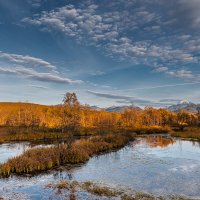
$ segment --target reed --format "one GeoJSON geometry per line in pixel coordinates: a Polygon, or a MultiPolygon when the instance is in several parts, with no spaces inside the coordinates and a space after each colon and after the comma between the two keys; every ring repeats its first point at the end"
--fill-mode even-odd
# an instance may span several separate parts
{"type": "Polygon", "coordinates": [[[64,139],[69,138],[70,134],[66,133],[59,133],[53,132],[55,133],[51,132],[53,133],[31,133],[25,134],[27,133],[15,134],[9,134],[0,136],[0,143],[16,141],[36,141],[40,140],[57,139],[64,139]]]}
{"type": "Polygon", "coordinates": [[[200,133],[196,133],[186,132],[174,132],[170,134],[174,137],[186,138],[189,139],[193,139],[200,140],[200,133]]]}
{"type": "Polygon", "coordinates": [[[30,149],[21,155],[16,157],[9,160],[5,163],[0,165],[0,177],[7,177],[14,173],[15,174],[36,174],[40,172],[45,171],[61,166],[70,164],[70,165],[82,163],[86,162],[92,156],[99,153],[104,152],[111,150],[120,148],[127,144],[129,141],[134,139],[133,134],[112,134],[114,135],[96,136],[89,139],[81,139],[76,141],[71,144],[66,145],[66,144],[61,145],[52,147],[48,147],[36,148],[30,149]]]}
{"type": "Polygon", "coordinates": [[[141,135],[139,134],[155,134],[159,133],[157,134],[163,133],[167,133],[171,131],[169,127],[167,126],[144,126],[136,128],[134,130],[137,134],[141,135]]]}

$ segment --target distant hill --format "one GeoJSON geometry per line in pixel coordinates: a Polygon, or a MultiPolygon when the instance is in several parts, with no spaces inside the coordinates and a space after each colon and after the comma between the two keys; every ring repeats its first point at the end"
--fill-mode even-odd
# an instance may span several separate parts
{"type": "Polygon", "coordinates": [[[90,106],[90,109],[98,111],[104,110],[103,109],[97,106],[90,106]]]}
{"type": "Polygon", "coordinates": [[[111,112],[122,112],[126,110],[127,109],[134,109],[132,108],[136,109],[141,110],[141,108],[133,106],[111,106],[113,107],[109,107],[105,109],[106,111],[111,112]]]}
{"type": "Polygon", "coordinates": [[[167,108],[171,111],[176,112],[177,112],[183,109],[189,112],[193,113],[197,113],[198,111],[199,109],[200,111],[200,104],[195,104],[191,102],[184,100],[180,101],[178,104],[174,105],[173,105],[167,108]]]}
{"type": "Polygon", "coordinates": [[[142,109],[140,107],[132,106],[128,106],[124,105],[126,106],[113,106],[105,108],[101,108],[97,106],[90,106],[91,109],[99,111],[104,110],[108,112],[122,112],[126,110],[127,109],[134,109],[132,108],[140,110],[142,109]]]}

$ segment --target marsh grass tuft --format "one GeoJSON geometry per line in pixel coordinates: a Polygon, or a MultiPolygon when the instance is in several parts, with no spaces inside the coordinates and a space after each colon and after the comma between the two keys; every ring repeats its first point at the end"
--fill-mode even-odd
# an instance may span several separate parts
{"type": "Polygon", "coordinates": [[[21,155],[16,157],[9,160],[5,163],[0,165],[0,177],[8,177],[12,173],[21,175],[22,174],[36,174],[42,171],[46,171],[57,167],[65,165],[70,164],[70,165],[83,163],[89,160],[90,157],[96,154],[120,148],[127,144],[129,141],[134,139],[133,134],[111,134],[113,135],[98,136],[87,139],[81,139],[76,141],[71,144],[63,144],[58,146],[50,147],[35,148],[27,150],[26,152],[21,155]]]}
{"type": "Polygon", "coordinates": [[[191,139],[200,140],[200,127],[189,127],[185,129],[185,131],[178,132],[174,132],[170,134],[174,137],[177,137],[191,139]]]}
{"type": "MultiPolygon", "coordinates": [[[[78,197],[78,192],[83,191],[87,192],[89,195],[93,195],[97,197],[106,197],[109,199],[133,200],[193,200],[187,197],[177,196],[154,196],[154,195],[142,192],[136,192],[120,188],[112,188],[108,186],[105,186],[95,183],[89,181],[85,182],[69,181],[65,180],[58,183],[49,184],[45,187],[54,189],[57,195],[58,194],[69,194],[69,198],[72,194],[75,199],[77,195],[78,197]]],[[[98,199],[100,198],[97,198],[93,197],[93,198],[98,199]]]]}
{"type": "Polygon", "coordinates": [[[70,133],[52,132],[37,132],[35,133],[31,132],[25,133],[27,132],[20,132],[22,133],[17,132],[12,134],[10,133],[0,134],[0,143],[15,141],[40,141],[38,140],[44,141],[52,139],[66,139],[70,137],[70,133]]]}
{"type": "Polygon", "coordinates": [[[83,189],[89,193],[92,194],[99,196],[114,197],[116,197],[120,195],[120,193],[119,192],[112,189],[106,186],[98,186],[98,185],[91,182],[86,182],[81,185],[82,186],[82,190],[83,189]]]}

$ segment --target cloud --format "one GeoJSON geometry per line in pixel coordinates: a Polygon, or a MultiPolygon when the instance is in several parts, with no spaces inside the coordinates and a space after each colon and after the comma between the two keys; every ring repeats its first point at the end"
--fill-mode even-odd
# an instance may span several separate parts
{"type": "Polygon", "coordinates": [[[200,84],[200,81],[196,81],[196,82],[185,83],[171,84],[164,85],[160,85],[149,87],[132,88],[130,88],[121,90],[123,89],[115,89],[111,91],[107,91],[107,92],[111,92],[116,91],[116,92],[123,91],[121,92],[125,91],[129,91],[144,90],[149,90],[163,88],[174,87],[172,88],[179,86],[195,85],[196,85],[200,84]]]}
{"type": "Polygon", "coordinates": [[[0,51],[0,58],[8,61],[14,63],[22,65],[20,64],[26,64],[26,65],[42,67],[46,68],[50,70],[55,70],[56,68],[57,67],[44,60],[40,58],[33,57],[28,55],[24,55],[14,54],[7,53],[0,51]]]}
{"type": "Polygon", "coordinates": [[[7,69],[0,67],[0,74],[15,74],[17,72],[15,70],[11,69],[7,69]]]}
{"type": "Polygon", "coordinates": [[[164,73],[171,76],[177,77],[183,79],[189,79],[193,80],[198,81],[200,80],[200,77],[198,73],[195,73],[190,70],[184,69],[185,68],[181,69],[174,69],[170,70],[168,67],[164,67],[162,66],[160,67],[156,67],[154,71],[160,73],[164,73]]]}
{"type": "Polygon", "coordinates": [[[196,79],[194,78],[199,79],[199,77],[197,77],[191,72],[193,71],[182,69],[181,70],[167,71],[165,72],[168,74],[172,76],[179,77],[177,78],[190,79],[196,79]]]}
{"type": "Polygon", "coordinates": [[[128,60],[135,65],[143,64],[153,68],[153,70],[162,73],[170,72],[168,74],[178,78],[189,79],[195,78],[188,72],[180,70],[175,70],[175,66],[187,66],[190,71],[191,65],[198,66],[200,58],[198,53],[200,49],[200,41],[198,31],[191,29],[198,29],[199,26],[188,27],[186,28],[184,24],[186,21],[194,23],[200,22],[200,17],[199,10],[200,4],[198,0],[190,0],[192,1],[182,0],[167,2],[163,0],[154,0],[146,1],[132,0],[124,2],[120,0],[116,1],[107,1],[105,9],[105,1],[98,2],[94,1],[87,1],[83,4],[81,2],[75,5],[70,4],[50,11],[45,11],[30,18],[26,18],[22,19],[22,23],[38,26],[41,30],[61,32],[67,36],[73,39],[79,44],[94,46],[107,56],[120,61],[128,60]],[[154,66],[159,66],[156,70],[154,66]],[[161,68],[162,65],[166,67],[161,68]]]}
{"type": "Polygon", "coordinates": [[[100,76],[105,74],[105,72],[101,71],[98,70],[98,71],[91,72],[90,75],[95,76],[100,76]]]}
{"type": "Polygon", "coordinates": [[[45,86],[39,85],[29,85],[27,86],[39,89],[45,89],[45,90],[50,88],[45,86]]]}
{"type": "Polygon", "coordinates": [[[41,6],[42,0],[27,0],[27,1],[32,7],[37,8],[41,6]]]}
{"type": "Polygon", "coordinates": [[[168,71],[168,68],[163,66],[159,66],[161,67],[157,67],[155,70],[155,72],[164,72],[168,71]]]}
{"type": "Polygon", "coordinates": [[[122,102],[125,103],[137,104],[142,105],[150,105],[154,104],[154,102],[149,100],[133,97],[132,96],[120,95],[108,93],[104,93],[91,91],[88,90],[87,92],[90,94],[94,95],[98,97],[110,99],[112,99],[122,103],[122,102]]]}
{"type": "Polygon", "coordinates": [[[33,57],[28,55],[24,55],[14,54],[7,53],[0,51],[0,58],[2,61],[6,61],[6,66],[12,66],[10,67],[1,67],[0,65],[0,74],[7,74],[20,75],[25,77],[29,79],[36,80],[44,82],[49,82],[71,84],[75,84],[82,83],[82,81],[80,80],[73,80],[62,76],[56,71],[57,67],[46,61],[40,58],[33,57]]]}
{"type": "Polygon", "coordinates": [[[182,100],[180,99],[162,99],[158,101],[161,103],[163,103],[171,105],[175,103],[176,104],[182,100]]]}
{"type": "Polygon", "coordinates": [[[88,93],[96,96],[97,97],[109,99],[115,100],[116,103],[125,104],[132,104],[140,106],[146,106],[163,107],[167,107],[178,103],[182,100],[180,99],[163,99],[155,101],[156,100],[151,100],[140,98],[135,97],[131,96],[121,95],[110,93],[97,92],[91,91],[87,91],[88,93]]]}
{"type": "Polygon", "coordinates": [[[178,13],[176,13],[180,15],[176,17],[179,19],[185,19],[185,23],[187,23],[191,26],[195,27],[199,25],[200,23],[200,16],[199,12],[200,6],[200,1],[198,0],[189,0],[191,1],[183,0],[179,0],[178,3],[179,6],[177,10],[178,13]]]}
{"type": "Polygon", "coordinates": [[[0,74],[9,74],[18,75],[22,75],[27,78],[29,79],[36,80],[44,82],[62,83],[69,84],[78,84],[83,82],[80,80],[74,80],[67,78],[62,77],[56,74],[46,73],[44,73],[38,72],[32,69],[23,67],[24,66],[19,66],[21,67],[17,67],[10,69],[12,68],[4,68],[0,67],[0,74]]]}

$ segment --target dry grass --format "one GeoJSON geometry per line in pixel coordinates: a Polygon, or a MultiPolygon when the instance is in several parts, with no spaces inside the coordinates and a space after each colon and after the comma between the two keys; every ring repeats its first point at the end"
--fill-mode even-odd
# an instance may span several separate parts
{"type": "Polygon", "coordinates": [[[145,126],[147,127],[143,127],[135,128],[134,131],[138,134],[153,134],[160,133],[158,134],[162,133],[166,133],[170,132],[170,128],[168,126],[164,127],[158,126],[145,126]]]}
{"type": "Polygon", "coordinates": [[[70,145],[62,145],[54,147],[50,147],[46,148],[44,147],[40,148],[36,148],[28,150],[23,154],[9,160],[5,163],[0,165],[0,177],[6,177],[11,176],[9,175],[13,173],[20,174],[35,174],[40,172],[49,170],[53,168],[69,164],[74,165],[72,164],[77,164],[86,162],[92,156],[99,153],[122,147],[128,143],[129,141],[133,139],[133,134],[112,134],[114,135],[98,136],[88,139],[83,139],[76,141],[70,145]]]}
{"type": "Polygon", "coordinates": [[[103,186],[95,183],[89,182],[85,182],[81,183],[76,181],[60,181],[62,182],[47,185],[47,188],[51,188],[55,190],[56,194],[64,194],[68,192],[69,196],[73,195],[74,199],[76,199],[76,195],[78,191],[84,191],[91,195],[95,195],[97,197],[106,197],[110,199],[117,198],[117,199],[126,200],[166,200],[164,199],[173,200],[192,200],[192,199],[184,197],[178,196],[168,196],[164,197],[160,196],[156,196],[149,194],[141,192],[126,191],[126,190],[118,188],[111,188],[107,186],[103,186]]]}
{"type": "Polygon", "coordinates": [[[86,182],[81,185],[82,189],[83,189],[89,193],[92,194],[99,196],[114,197],[116,197],[120,195],[120,193],[119,192],[112,189],[106,186],[98,186],[98,185],[91,182],[86,182]]]}
{"type": "Polygon", "coordinates": [[[186,131],[180,132],[175,132],[171,133],[172,136],[177,137],[192,139],[195,139],[200,140],[200,127],[189,127],[184,130],[186,131]]]}
{"type": "Polygon", "coordinates": [[[0,143],[14,141],[35,141],[40,140],[57,139],[64,139],[69,137],[69,134],[65,133],[59,133],[53,132],[55,133],[51,132],[53,133],[49,132],[51,133],[28,133],[12,134],[0,135],[0,143]]]}

